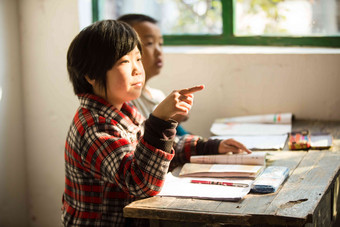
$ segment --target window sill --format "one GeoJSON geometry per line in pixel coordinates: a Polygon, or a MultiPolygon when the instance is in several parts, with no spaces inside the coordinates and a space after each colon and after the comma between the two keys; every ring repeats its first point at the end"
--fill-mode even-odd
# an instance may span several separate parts
{"type": "Polygon", "coordinates": [[[278,47],[256,46],[165,46],[163,49],[165,54],[340,54],[340,48],[335,48],[313,47],[278,47]]]}

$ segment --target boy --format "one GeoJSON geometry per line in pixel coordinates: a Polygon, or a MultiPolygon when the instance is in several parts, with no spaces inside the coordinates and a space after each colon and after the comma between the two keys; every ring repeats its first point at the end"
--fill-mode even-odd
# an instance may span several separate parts
{"type": "MultiPolygon", "coordinates": [[[[161,90],[153,88],[147,86],[147,82],[153,77],[160,74],[161,70],[163,66],[163,52],[162,48],[163,44],[163,37],[157,24],[157,20],[149,16],[141,14],[127,14],[116,19],[127,23],[135,29],[140,38],[142,44],[143,56],[143,64],[146,76],[145,81],[145,85],[143,88],[141,96],[138,99],[131,101],[143,115],[143,116],[147,118],[157,105],[165,98],[165,94],[161,90]]],[[[176,134],[180,136],[184,135],[189,133],[180,125],[178,125],[176,134]]],[[[178,115],[173,117],[173,119],[180,123],[181,122],[187,120],[187,115],[178,115]]]]}
{"type": "Polygon", "coordinates": [[[63,196],[62,221],[65,226],[145,226],[145,220],[135,219],[124,219],[123,214],[123,207],[137,199],[153,196],[158,194],[163,184],[171,162],[183,163],[188,161],[191,154],[207,154],[249,151],[241,144],[233,140],[220,141],[216,140],[205,140],[197,136],[186,137],[176,144],[174,140],[177,122],[170,119],[175,114],[187,114],[191,107],[193,100],[192,93],[202,90],[204,86],[200,86],[174,91],[160,103],[147,120],[140,114],[130,101],[139,97],[144,83],[144,70],[141,60],[142,48],[136,33],[131,27],[124,23],[110,20],[96,22],[84,29],[75,37],[70,46],[67,55],[67,68],[74,90],[80,101],[80,105],[71,124],[67,137],[65,147],[65,190],[63,196]]]}

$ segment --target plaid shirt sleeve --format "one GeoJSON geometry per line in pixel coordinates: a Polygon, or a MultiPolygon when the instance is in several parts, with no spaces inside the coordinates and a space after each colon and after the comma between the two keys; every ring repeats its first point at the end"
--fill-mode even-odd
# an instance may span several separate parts
{"type": "Polygon", "coordinates": [[[174,158],[171,163],[170,170],[171,171],[178,166],[182,165],[185,163],[190,162],[190,157],[194,155],[202,155],[217,154],[218,152],[218,148],[221,141],[222,140],[214,139],[205,139],[199,136],[195,135],[187,134],[188,135],[180,136],[176,136],[175,140],[174,147],[176,154],[174,158]]]}

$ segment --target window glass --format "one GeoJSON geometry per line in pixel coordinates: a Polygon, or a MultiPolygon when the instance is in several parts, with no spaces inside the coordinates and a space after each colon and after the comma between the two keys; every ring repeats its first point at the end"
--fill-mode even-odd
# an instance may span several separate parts
{"type": "Polygon", "coordinates": [[[336,36],[340,35],[340,0],[236,0],[236,7],[235,28],[234,32],[236,36],[256,36],[260,35],[269,36],[336,36]]]}
{"type": "Polygon", "coordinates": [[[115,19],[123,14],[132,13],[139,13],[146,14],[153,17],[159,21],[159,24],[163,34],[168,35],[178,35],[182,34],[197,35],[211,35],[222,34],[222,7],[221,0],[99,0],[99,19],[115,19]]]}
{"type": "Polygon", "coordinates": [[[162,20],[162,26],[164,34],[222,34],[222,9],[221,2],[218,0],[163,0],[165,4],[164,7],[164,14],[165,16],[162,20]]]}
{"type": "Polygon", "coordinates": [[[116,19],[123,14],[134,13],[146,14],[156,19],[164,37],[165,45],[260,45],[283,46],[313,46],[340,47],[340,0],[77,0],[81,1],[91,1],[93,21],[107,19],[116,19]]]}

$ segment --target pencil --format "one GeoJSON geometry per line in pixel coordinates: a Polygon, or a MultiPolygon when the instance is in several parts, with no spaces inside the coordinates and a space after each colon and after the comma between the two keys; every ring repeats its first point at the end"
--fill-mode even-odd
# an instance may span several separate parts
{"type": "Polygon", "coordinates": [[[249,185],[245,183],[236,183],[232,182],[218,181],[212,181],[196,180],[191,180],[190,183],[204,184],[219,185],[227,186],[242,187],[248,187],[249,185]]]}

